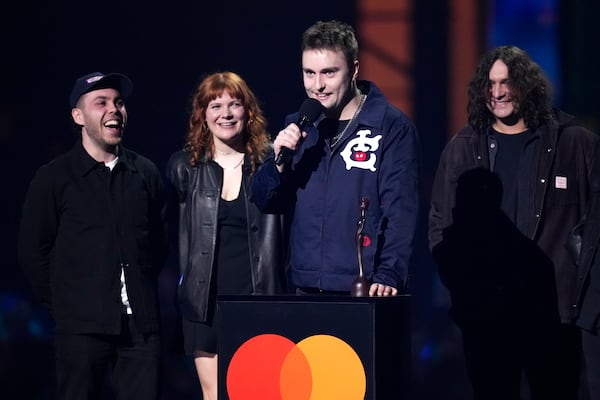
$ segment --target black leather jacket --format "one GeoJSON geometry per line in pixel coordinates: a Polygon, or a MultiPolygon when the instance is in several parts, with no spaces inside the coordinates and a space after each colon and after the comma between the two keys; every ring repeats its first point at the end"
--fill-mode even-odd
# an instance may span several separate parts
{"type": "MultiPolygon", "coordinates": [[[[189,154],[181,150],[171,156],[167,165],[167,178],[176,193],[179,211],[179,258],[180,276],[177,292],[179,306],[183,318],[195,321],[205,321],[207,316],[209,293],[212,279],[216,279],[213,266],[217,228],[217,218],[223,178],[223,169],[212,160],[201,161],[197,167],[191,167],[189,163],[189,154]]],[[[284,223],[282,215],[261,213],[250,198],[251,173],[248,158],[243,165],[243,175],[241,192],[246,202],[249,244],[253,287],[254,294],[273,294],[283,292],[285,285],[285,262],[287,254],[287,239],[285,235],[284,223]]]]}

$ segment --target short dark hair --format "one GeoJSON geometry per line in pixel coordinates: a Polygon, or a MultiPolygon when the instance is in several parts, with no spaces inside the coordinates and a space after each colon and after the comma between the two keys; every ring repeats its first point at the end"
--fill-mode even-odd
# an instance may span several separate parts
{"type": "Polygon", "coordinates": [[[341,50],[345,55],[348,65],[352,66],[354,62],[358,57],[358,42],[356,37],[354,28],[346,23],[335,20],[329,21],[318,21],[305,30],[302,36],[302,51],[313,49],[325,49],[337,51],[341,50]]]}

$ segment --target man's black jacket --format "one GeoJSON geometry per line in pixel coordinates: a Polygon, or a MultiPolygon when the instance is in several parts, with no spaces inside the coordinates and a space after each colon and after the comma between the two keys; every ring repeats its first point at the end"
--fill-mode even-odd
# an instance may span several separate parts
{"type": "Polygon", "coordinates": [[[167,248],[164,186],[159,171],[151,161],[125,148],[120,149],[118,162],[112,171],[92,158],[78,141],[71,150],[40,168],[31,183],[23,207],[19,235],[19,261],[35,292],[43,304],[49,307],[59,332],[113,334],[119,334],[123,308],[120,291],[120,273],[124,270],[129,300],[137,327],[142,333],[159,331],[159,299],[157,287],[157,275],[165,259],[167,248]]]}

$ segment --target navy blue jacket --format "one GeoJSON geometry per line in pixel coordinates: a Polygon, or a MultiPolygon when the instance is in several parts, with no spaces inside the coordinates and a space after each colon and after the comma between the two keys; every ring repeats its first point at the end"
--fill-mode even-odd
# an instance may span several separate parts
{"type": "MultiPolygon", "coordinates": [[[[407,116],[390,104],[374,83],[359,81],[359,88],[367,97],[361,111],[348,127],[344,136],[332,151],[315,126],[306,128],[307,136],[294,156],[290,166],[280,175],[276,169],[273,159],[267,159],[255,176],[252,188],[254,200],[263,211],[282,211],[290,206],[293,217],[291,224],[291,282],[293,286],[348,292],[358,272],[358,255],[355,236],[360,215],[360,200],[365,196],[369,202],[364,230],[363,260],[366,276],[373,281],[404,289],[407,281],[409,263],[413,249],[419,199],[420,146],[416,128],[407,116]]],[[[298,113],[286,116],[285,126],[298,120],[298,113]]]]}

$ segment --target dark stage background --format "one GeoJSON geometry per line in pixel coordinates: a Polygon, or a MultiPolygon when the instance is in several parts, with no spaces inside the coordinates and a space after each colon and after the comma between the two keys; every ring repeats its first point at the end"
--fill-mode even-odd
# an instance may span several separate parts
{"type": "MultiPolygon", "coordinates": [[[[168,156],[181,147],[185,135],[190,94],[203,75],[220,70],[233,70],[245,78],[258,96],[269,120],[271,133],[279,130],[285,114],[296,110],[304,98],[300,69],[300,37],[303,30],[317,20],[335,18],[354,24],[361,20],[356,1],[304,1],[300,3],[237,0],[210,2],[172,0],[168,2],[57,2],[25,1],[4,3],[0,15],[0,164],[1,255],[0,298],[0,399],[54,399],[54,371],[49,317],[36,305],[16,262],[16,234],[23,197],[33,173],[42,164],[68,149],[74,141],[67,98],[75,77],[94,71],[126,73],[134,82],[134,93],[128,100],[129,124],[124,144],[153,159],[163,171],[168,156]]],[[[455,326],[447,318],[447,295],[438,282],[427,248],[426,227],[430,185],[440,152],[452,129],[450,110],[467,106],[450,104],[454,87],[449,65],[462,52],[453,52],[447,31],[457,21],[447,14],[461,0],[422,0],[412,2],[412,66],[409,72],[414,89],[411,102],[423,145],[423,207],[415,257],[411,272],[413,364],[412,389],[414,399],[468,399],[470,391],[462,362],[461,347],[455,326]]],[[[557,105],[580,117],[587,126],[598,132],[598,45],[591,39],[600,37],[596,20],[600,6],[591,0],[539,1],[472,2],[476,17],[472,26],[477,37],[467,49],[478,56],[491,45],[524,42],[525,48],[542,57],[558,90],[557,105]]],[[[192,362],[182,355],[178,319],[174,302],[177,268],[172,260],[161,275],[165,355],[163,400],[202,398],[192,362]]],[[[381,37],[381,41],[393,42],[394,38],[381,37]]]]}

